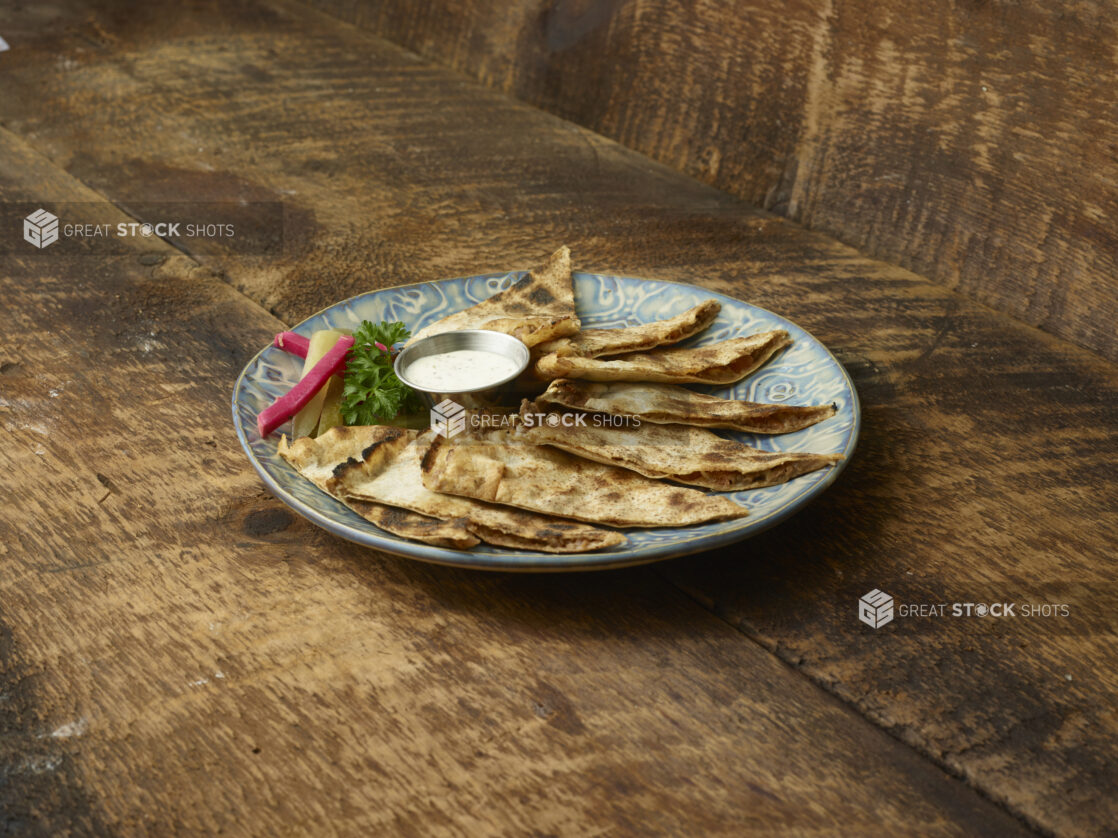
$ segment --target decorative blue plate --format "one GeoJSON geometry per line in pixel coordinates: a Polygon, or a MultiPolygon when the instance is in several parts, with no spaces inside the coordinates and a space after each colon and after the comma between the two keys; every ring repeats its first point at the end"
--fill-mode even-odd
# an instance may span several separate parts
{"type": "MultiPolygon", "coordinates": [[[[257,414],[299,380],[303,360],[270,346],[258,353],[239,376],[232,395],[232,413],[238,436],[251,462],[269,489],[295,512],[342,538],[398,555],[462,567],[511,570],[573,570],[621,567],[712,549],[747,538],[784,520],[835,481],[854,449],[859,431],[860,411],[856,393],[847,372],[819,341],[795,324],[764,309],[698,287],[674,282],[574,273],[578,313],[585,327],[602,328],[635,325],[671,317],[711,297],[720,300],[723,309],[712,327],[687,343],[700,345],[778,328],[787,329],[795,343],[750,377],[729,388],[703,388],[716,395],[759,402],[837,405],[838,414],[807,429],[783,435],[728,434],[759,449],[844,454],[842,463],[797,478],[779,486],[726,494],[751,512],[744,519],[679,528],[626,530],[628,542],[610,550],[576,554],[555,554],[511,550],[482,544],[466,552],[406,540],[377,528],[306,480],[276,454],[281,432],[290,435],[289,423],[264,440],[255,427],[257,414]]],[[[407,285],[368,293],[332,305],[292,329],[308,338],[316,330],[334,327],[356,327],[363,321],[403,321],[414,332],[427,324],[486,299],[524,276],[520,271],[407,285]]]]}

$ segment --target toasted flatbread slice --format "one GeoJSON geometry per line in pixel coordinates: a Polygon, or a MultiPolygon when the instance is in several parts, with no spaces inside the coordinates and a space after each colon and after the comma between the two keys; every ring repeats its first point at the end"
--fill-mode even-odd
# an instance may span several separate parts
{"type": "MultiPolygon", "coordinates": [[[[580,425],[519,424],[513,437],[528,442],[550,446],[593,461],[627,469],[650,478],[665,479],[722,492],[755,489],[780,484],[799,476],[833,464],[842,459],[841,455],[791,452],[766,452],[720,436],[706,429],[677,425],[642,424],[636,427],[596,425],[592,420],[580,425]]],[[[524,413],[540,414],[541,406],[525,402],[522,409],[524,413]]]]}
{"type": "Polygon", "coordinates": [[[765,434],[782,434],[804,429],[836,414],[836,405],[803,406],[759,403],[720,398],[671,384],[636,382],[592,382],[558,379],[536,400],[541,406],[555,405],[573,409],[613,415],[633,416],[654,424],[679,424],[765,434]]]}
{"type": "Polygon", "coordinates": [[[467,309],[450,315],[423,328],[412,337],[412,341],[441,333],[466,329],[482,329],[501,332],[518,338],[530,347],[549,340],[577,333],[581,325],[576,315],[571,273],[570,250],[565,246],[554,252],[544,266],[533,271],[525,278],[493,296],[467,309]]]}
{"type": "Polygon", "coordinates": [[[398,449],[407,444],[416,437],[418,431],[393,426],[371,425],[367,426],[338,426],[316,438],[306,437],[300,438],[291,443],[283,435],[278,447],[278,453],[302,475],[328,494],[338,497],[333,482],[333,472],[340,465],[352,459],[362,458],[377,451],[392,448],[398,449]]]}
{"type": "Polygon", "coordinates": [[[443,520],[375,503],[357,501],[346,497],[339,491],[334,478],[334,471],[345,462],[358,457],[373,456],[375,452],[408,443],[415,435],[415,431],[385,426],[339,426],[315,439],[302,437],[289,446],[286,437],[281,438],[279,453],[298,471],[322,490],[337,498],[367,520],[385,531],[413,540],[454,549],[466,549],[478,545],[479,539],[469,531],[461,520],[443,520]]]}
{"type": "Polygon", "coordinates": [[[625,543],[625,537],[620,533],[557,518],[437,493],[426,488],[422,480],[421,462],[432,434],[426,432],[402,447],[381,447],[368,450],[367,456],[349,459],[337,467],[330,478],[332,487],[350,498],[391,505],[434,517],[460,520],[469,531],[486,542],[498,546],[558,553],[588,552],[625,543]]]}
{"type": "Polygon", "coordinates": [[[577,457],[556,449],[519,440],[505,431],[480,437],[467,433],[449,440],[438,436],[432,441],[422,463],[424,485],[431,490],[596,523],[622,527],[663,527],[680,526],[745,517],[747,510],[725,498],[687,488],[665,484],[628,470],[577,457]]]}
{"type": "Polygon", "coordinates": [[[721,309],[721,304],[716,300],[708,300],[670,319],[624,328],[600,329],[585,329],[570,337],[549,341],[537,346],[536,350],[540,355],[554,353],[560,356],[575,356],[589,358],[617,355],[648,350],[659,346],[677,343],[703,331],[714,321],[721,309]]]}
{"type": "Polygon", "coordinates": [[[442,520],[400,508],[343,497],[343,502],[361,516],[381,529],[401,537],[451,549],[469,549],[480,543],[480,539],[469,531],[462,519],[442,520]]]}
{"type": "Polygon", "coordinates": [[[762,366],[777,352],[792,342],[786,330],[776,330],[693,348],[670,348],[626,355],[611,359],[596,359],[548,354],[538,359],[534,367],[537,377],[549,380],[563,377],[596,381],[644,381],[674,383],[730,384],[737,382],[762,366]]]}

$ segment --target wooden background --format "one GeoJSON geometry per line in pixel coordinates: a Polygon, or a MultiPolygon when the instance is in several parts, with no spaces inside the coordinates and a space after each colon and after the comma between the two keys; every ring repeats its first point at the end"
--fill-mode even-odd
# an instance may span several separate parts
{"type": "Polygon", "coordinates": [[[1118,360],[1118,133],[1118,5],[1112,1],[1066,3],[938,0],[902,2],[781,0],[650,2],[639,0],[457,0],[416,4],[405,0],[312,0],[316,5],[485,83],[589,128],[687,174],[855,246],[870,255],[915,271],[1034,325],[1118,360]]]}
{"type": "Polygon", "coordinates": [[[688,177],[606,138],[488,89],[325,14],[278,0],[197,0],[174,7],[68,2],[0,8],[0,33],[14,46],[0,57],[0,204],[80,202],[89,220],[140,218],[154,201],[284,202],[283,248],[254,254],[146,240],[113,257],[26,248],[14,232],[0,247],[0,429],[0,830],[24,834],[318,833],[432,835],[1028,834],[1107,835],[1118,820],[1116,569],[1118,370],[1109,360],[688,177]],[[350,546],[295,518],[266,493],[237,445],[227,406],[235,376],[273,332],[351,294],[404,282],[530,266],[565,241],[580,268],[694,282],[786,314],[820,337],[852,373],[864,407],[863,438],[837,485],[787,525],[721,551],[622,572],[534,578],[433,568],[350,546]],[[897,620],[876,632],[856,621],[856,599],[877,586],[903,602],[1010,601],[1068,603],[1068,620],[897,620]]]}

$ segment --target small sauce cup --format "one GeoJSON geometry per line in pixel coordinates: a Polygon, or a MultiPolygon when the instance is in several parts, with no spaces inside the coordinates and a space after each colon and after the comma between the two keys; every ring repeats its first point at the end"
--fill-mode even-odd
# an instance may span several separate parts
{"type": "Polygon", "coordinates": [[[433,408],[448,398],[465,408],[479,408],[511,405],[517,395],[516,380],[526,369],[530,360],[530,350],[521,340],[503,333],[486,330],[461,330],[437,334],[406,344],[394,361],[394,372],[402,382],[417,392],[426,407],[433,408]],[[517,371],[500,379],[472,389],[443,392],[426,388],[408,377],[408,369],[417,359],[459,350],[479,350],[504,356],[515,363],[517,371]]]}

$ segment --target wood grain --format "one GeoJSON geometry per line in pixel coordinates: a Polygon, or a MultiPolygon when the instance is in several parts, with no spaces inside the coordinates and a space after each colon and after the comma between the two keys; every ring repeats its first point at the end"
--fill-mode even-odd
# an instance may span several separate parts
{"type": "MultiPolygon", "coordinates": [[[[912,821],[866,802],[858,774],[779,753],[794,742],[830,748],[840,726],[784,725],[789,740],[733,731],[753,718],[772,720],[783,697],[758,696],[731,722],[732,707],[774,671],[719,625],[698,618],[657,582],[660,574],[861,714],[1032,825],[1057,834],[1103,834],[1116,819],[1114,584],[1118,378],[1114,365],[924,280],[740,202],[600,137],[481,88],[358,31],[295,6],[222,3],[147,16],[82,5],[46,27],[10,10],[0,12],[0,31],[20,36],[23,63],[7,65],[0,118],[46,156],[126,209],[173,198],[283,200],[288,212],[284,254],[247,257],[215,246],[196,254],[203,264],[289,323],[353,293],[408,281],[528,266],[565,241],[580,268],[695,282],[788,315],[831,346],[854,377],[865,410],[862,441],[848,470],[820,503],[759,540],[649,571],[532,583],[373,561],[295,522],[266,539],[243,539],[213,522],[215,497],[230,516],[270,512],[230,435],[215,436],[212,453],[173,448],[175,459],[97,472],[140,493],[119,542],[83,515],[81,535],[29,529],[20,558],[107,551],[114,557],[93,577],[65,618],[94,620],[80,608],[104,608],[130,646],[100,651],[122,709],[84,768],[117,780],[86,780],[113,823],[140,810],[140,793],[156,795],[160,817],[183,817],[199,799],[174,797],[172,756],[131,750],[123,731],[136,728],[143,748],[166,741],[211,771],[234,758],[218,800],[235,810],[234,776],[261,778],[245,795],[250,806],[282,806],[301,794],[324,807],[281,819],[354,812],[369,800],[346,784],[381,763],[373,739],[403,750],[385,765],[427,760],[403,776],[426,796],[408,803],[402,782],[387,800],[401,828],[456,828],[453,812],[518,811],[505,825],[563,832],[606,821],[631,832],[655,814],[666,833],[716,820],[733,831],[768,804],[735,780],[796,766],[782,776],[773,830],[877,831],[832,820],[839,796],[893,828],[952,830],[954,822],[904,800],[912,821]],[[906,602],[1009,597],[1016,601],[1067,600],[1073,613],[1065,623],[896,622],[875,632],[855,619],[856,598],[878,586],[906,602]],[[542,695],[565,695],[589,738],[560,751],[551,727],[521,749],[523,698],[541,704],[542,695]],[[241,653],[247,691],[206,703],[183,685],[225,669],[241,653]],[[199,473],[199,487],[180,484],[157,506],[146,485],[163,481],[169,465],[199,473]],[[468,783],[469,753],[505,748],[480,789],[468,783]],[[269,732],[281,745],[270,770],[231,750],[231,740],[267,751],[269,732]],[[717,681],[699,706],[664,673],[717,681]],[[664,775],[645,756],[657,736],[671,755],[664,775]],[[222,613],[234,635],[210,635],[204,609],[222,613]],[[145,667],[160,674],[133,696],[126,687],[145,667]],[[472,686],[460,714],[454,708],[460,681],[472,686]],[[831,797],[815,788],[819,774],[835,778],[831,797]],[[708,794],[706,778],[740,771],[708,794]],[[127,620],[121,598],[142,593],[127,620]]],[[[112,319],[134,341],[133,308],[204,331],[216,354],[213,366],[157,368],[196,396],[200,427],[227,428],[222,399],[240,363],[263,342],[245,312],[209,321],[209,302],[178,298],[183,282],[144,286],[141,274],[112,319]]],[[[94,689],[68,669],[44,678],[40,703],[50,713],[94,689]]],[[[76,593],[69,583],[35,579],[8,625],[76,593]]],[[[37,624],[18,644],[32,668],[57,659],[60,629],[37,624]]],[[[55,302],[57,280],[25,320],[104,302],[89,276],[84,297],[55,302]]],[[[42,260],[19,267],[20,283],[41,283],[42,260]]],[[[76,636],[101,643],[103,623],[87,623],[76,636]]],[[[101,497],[105,485],[88,475],[80,482],[101,497]]]]}
{"type": "MultiPolygon", "coordinates": [[[[468,835],[491,834],[799,834],[806,831],[873,830],[883,823],[901,834],[1027,834],[1013,819],[843,706],[649,572],[538,578],[466,573],[391,559],[327,536],[265,495],[238,448],[228,418],[228,391],[243,362],[282,324],[187,258],[159,246],[119,257],[7,255],[0,276],[9,328],[3,334],[2,560],[3,768],[0,804],[5,829],[35,832],[468,835]]],[[[90,221],[126,218],[5,132],[0,132],[0,201],[52,196],[90,202],[90,221]]]]}
{"type": "Polygon", "coordinates": [[[1118,7],[1113,2],[1052,5],[1038,2],[814,3],[760,0],[731,4],[524,0],[495,4],[472,0],[421,4],[359,0],[311,0],[313,4],[504,91],[617,140],[698,179],[832,235],[873,256],[905,266],[1034,325],[1118,360],[1114,323],[1118,315],[1118,232],[1109,220],[1118,214],[1118,107],[1111,93],[1118,81],[1118,56],[1104,46],[1118,38],[1118,7]]]}

